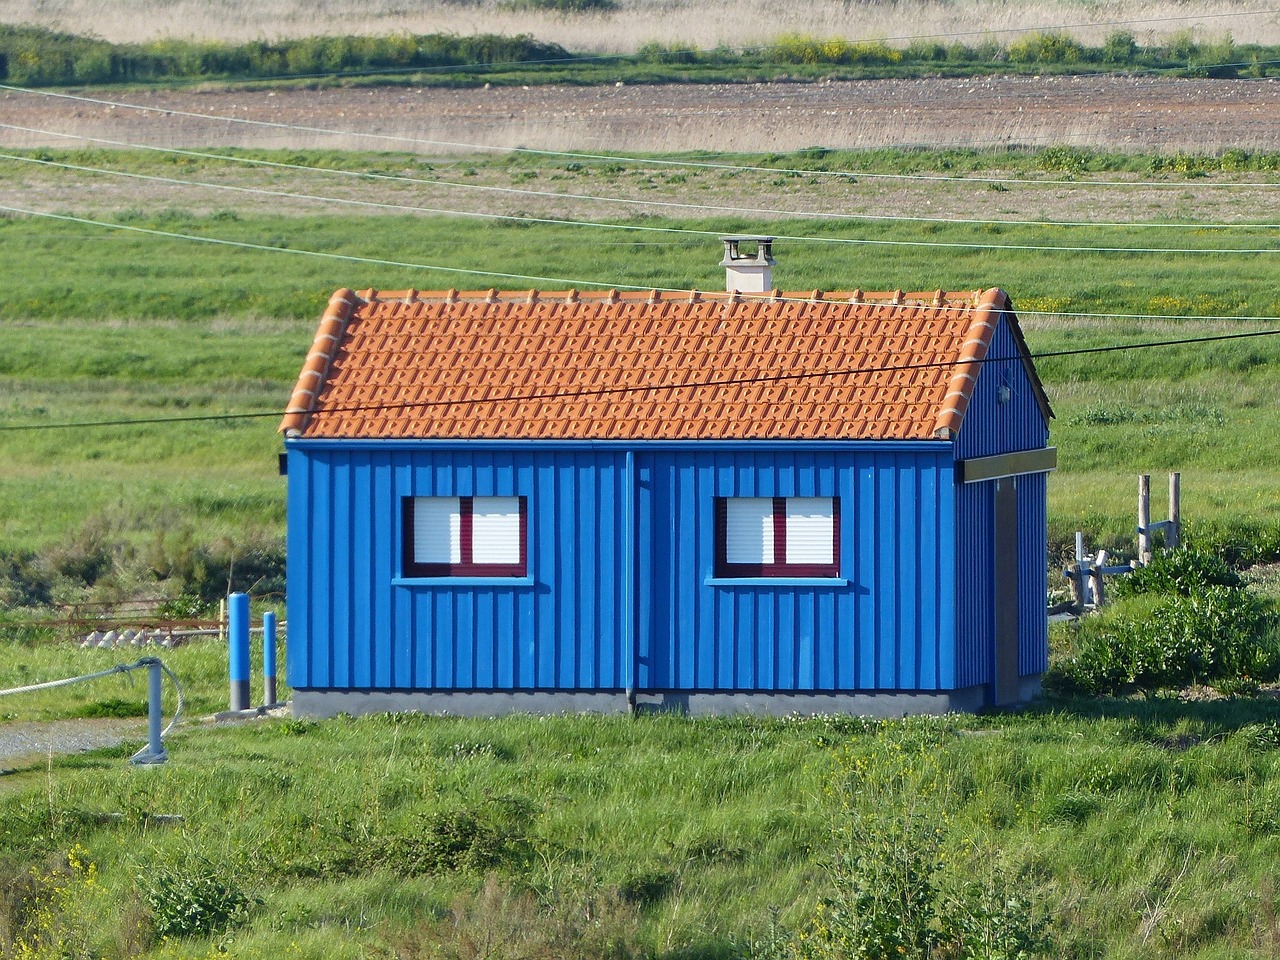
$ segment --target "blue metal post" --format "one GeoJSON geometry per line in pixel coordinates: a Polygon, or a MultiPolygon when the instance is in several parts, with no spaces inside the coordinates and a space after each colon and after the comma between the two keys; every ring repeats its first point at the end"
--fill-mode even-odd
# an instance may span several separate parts
{"type": "Polygon", "coordinates": [[[230,698],[230,710],[234,712],[250,709],[250,694],[249,677],[250,667],[249,644],[249,596],[243,593],[232,593],[228,599],[230,698]]]}
{"type": "Polygon", "coordinates": [[[277,619],[275,612],[268,611],[263,614],[263,664],[264,686],[264,705],[273,707],[277,702],[277,667],[276,644],[277,619]]]}
{"type": "Polygon", "coordinates": [[[168,756],[162,742],[162,662],[156,658],[146,658],[143,662],[147,663],[149,678],[148,728],[148,744],[145,750],[140,751],[131,758],[130,762],[136,764],[161,764],[167,762],[168,756]]]}

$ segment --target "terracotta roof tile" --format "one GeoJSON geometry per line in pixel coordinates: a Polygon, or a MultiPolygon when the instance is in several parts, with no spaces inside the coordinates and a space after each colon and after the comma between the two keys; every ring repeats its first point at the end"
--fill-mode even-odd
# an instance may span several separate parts
{"type": "MultiPolygon", "coordinates": [[[[744,439],[945,439],[959,429],[999,312],[1009,309],[1006,294],[995,289],[976,293],[810,293],[762,296],[599,292],[338,291],[326,309],[280,430],[305,437],[423,438],[744,439]]],[[[1051,415],[1033,370],[1031,374],[1047,415],[1051,415]]],[[[1015,317],[1007,313],[1017,341],[1022,343],[1015,317]]]]}

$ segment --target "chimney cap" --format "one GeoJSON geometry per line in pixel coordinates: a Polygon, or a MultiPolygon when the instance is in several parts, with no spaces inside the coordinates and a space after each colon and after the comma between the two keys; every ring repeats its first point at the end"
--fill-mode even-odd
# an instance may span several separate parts
{"type": "Polygon", "coordinates": [[[775,237],[763,235],[727,235],[721,237],[725,250],[724,259],[720,265],[727,266],[743,263],[754,263],[771,266],[775,264],[771,249],[775,237]],[[738,246],[743,242],[753,242],[758,245],[754,256],[741,253],[738,246]]]}

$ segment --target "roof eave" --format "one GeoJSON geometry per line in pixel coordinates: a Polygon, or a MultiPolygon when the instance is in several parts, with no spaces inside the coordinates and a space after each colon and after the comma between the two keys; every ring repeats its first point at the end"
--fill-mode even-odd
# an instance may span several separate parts
{"type": "Polygon", "coordinates": [[[319,323],[316,334],[277,432],[283,433],[288,437],[298,437],[305,429],[308,417],[323,386],[334,356],[341,341],[345,326],[360,299],[352,290],[343,288],[332,295],[319,323]]]}

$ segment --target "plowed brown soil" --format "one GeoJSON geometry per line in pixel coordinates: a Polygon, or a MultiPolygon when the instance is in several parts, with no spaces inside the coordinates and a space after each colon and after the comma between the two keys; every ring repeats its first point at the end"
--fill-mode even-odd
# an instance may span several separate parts
{"type": "MultiPolygon", "coordinates": [[[[492,88],[455,90],[402,88],[246,91],[98,93],[88,95],[146,105],[147,110],[8,92],[0,100],[0,122],[50,131],[156,145],[390,149],[432,154],[520,146],[552,150],[611,151],[786,151],[815,144],[828,147],[1064,145],[1138,151],[1280,150],[1280,80],[1201,80],[1112,76],[1084,77],[1003,77],[729,85],[492,88]]],[[[67,145],[63,137],[0,128],[0,144],[8,146],[67,145]]]]}

